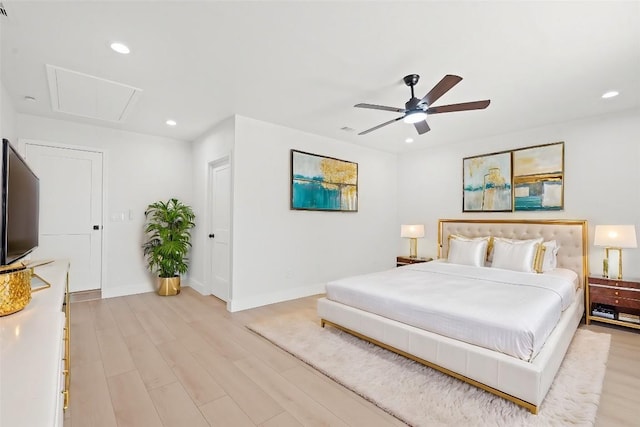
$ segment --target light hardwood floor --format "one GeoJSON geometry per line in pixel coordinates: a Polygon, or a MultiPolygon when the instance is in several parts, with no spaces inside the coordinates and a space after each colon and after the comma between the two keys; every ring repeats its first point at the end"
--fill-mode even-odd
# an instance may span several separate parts
{"type": "MultiPolygon", "coordinates": [[[[235,313],[226,312],[224,303],[212,296],[206,297],[184,287],[182,293],[174,297],[161,297],[152,293],[100,300],[71,303],[71,404],[65,415],[65,427],[106,426],[181,426],[254,426],[275,427],[328,425],[335,426],[403,426],[403,423],[246,329],[245,325],[261,318],[300,310],[315,319],[315,296],[235,313]]],[[[640,332],[593,324],[585,328],[612,334],[612,344],[596,426],[639,426],[640,420],[640,332]]]]}

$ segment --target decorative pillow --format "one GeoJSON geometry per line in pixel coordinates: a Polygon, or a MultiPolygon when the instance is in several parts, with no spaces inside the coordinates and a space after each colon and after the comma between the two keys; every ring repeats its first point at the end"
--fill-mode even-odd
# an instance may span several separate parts
{"type": "Polygon", "coordinates": [[[450,263],[477,266],[484,266],[487,250],[488,238],[473,239],[461,238],[451,238],[449,241],[448,262],[450,263]]]}
{"type": "MultiPolygon", "coordinates": [[[[449,249],[451,246],[451,240],[456,239],[464,241],[475,241],[486,240],[488,244],[487,247],[487,258],[489,253],[489,252],[492,248],[493,242],[493,237],[489,236],[473,237],[468,237],[463,235],[455,234],[450,234],[448,237],[449,246],[448,244],[449,249]]],[[[448,258],[448,253],[447,256],[448,258]]]]}
{"type": "Polygon", "coordinates": [[[489,236],[487,251],[487,256],[486,260],[488,265],[490,265],[492,263],[493,257],[494,237],[492,235],[490,238],[489,236]]]}
{"type": "Polygon", "coordinates": [[[557,266],[557,255],[559,248],[557,244],[556,240],[552,240],[543,243],[539,245],[539,249],[538,253],[536,257],[536,272],[539,273],[546,272],[555,269],[557,266]]]}
{"type": "Polygon", "coordinates": [[[537,273],[542,273],[542,263],[544,259],[544,255],[546,250],[546,248],[543,244],[539,244],[534,258],[534,271],[537,273]]]}
{"type": "Polygon", "coordinates": [[[526,240],[517,240],[501,238],[494,238],[494,243],[492,267],[517,271],[528,272],[534,272],[536,256],[538,250],[538,246],[543,242],[542,238],[526,240]]]}

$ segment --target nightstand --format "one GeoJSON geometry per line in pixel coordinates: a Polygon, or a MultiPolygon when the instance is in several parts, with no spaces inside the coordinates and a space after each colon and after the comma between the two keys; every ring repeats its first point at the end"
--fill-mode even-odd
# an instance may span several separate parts
{"type": "Polygon", "coordinates": [[[432,258],[428,257],[415,257],[415,258],[407,256],[397,256],[397,267],[398,267],[406,265],[418,263],[422,263],[432,261],[432,258]]]}
{"type": "Polygon", "coordinates": [[[594,276],[589,276],[588,281],[586,324],[588,324],[592,321],[603,322],[638,329],[640,329],[640,278],[631,279],[625,278],[620,280],[594,276]]]}

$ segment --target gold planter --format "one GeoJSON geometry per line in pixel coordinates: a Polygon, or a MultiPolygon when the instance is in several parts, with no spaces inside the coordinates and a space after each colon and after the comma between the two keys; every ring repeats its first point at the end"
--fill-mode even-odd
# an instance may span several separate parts
{"type": "Polygon", "coordinates": [[[180,276],[173,276],[175,277],[167,278],[159,277],[159,283],[158,294],[162,296],[171,296],[176,295],[180,293],[180,276]]]}

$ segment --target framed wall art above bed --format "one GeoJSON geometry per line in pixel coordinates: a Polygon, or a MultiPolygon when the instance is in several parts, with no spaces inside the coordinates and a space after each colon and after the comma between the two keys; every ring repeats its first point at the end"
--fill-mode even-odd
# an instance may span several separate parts
{"type": "Polygon", "coordinates": [[[495,153],[470,157],[463,159],[463,212],[512,212],[512,164],[511,151],[495,153]]]}
{"type": "Polygon", "coordinates": [[[513,151],[514,211],[547,211],[562,210],[564,206],[564,142],[555,143],[529,147],[513,151]]]}
{"type": "Polygon", "coordinates": [[[514,150],[499,152],[463,158],[463,212],[501,212],[524,211],[556,211],[564,209],[564,141],[548,144],[526,147],[514,150]]]}

